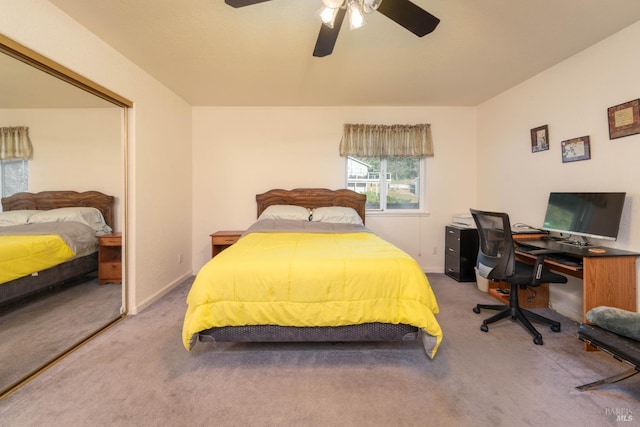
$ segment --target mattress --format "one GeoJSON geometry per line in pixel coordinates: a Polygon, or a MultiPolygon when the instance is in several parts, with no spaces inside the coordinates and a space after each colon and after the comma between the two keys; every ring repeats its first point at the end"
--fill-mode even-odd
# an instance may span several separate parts
{"type": "Polygon", "coordinates": [[[435,317],[439,310],[436,300],[427,278],[415,260],[395,246],[359,225],[314,223],[302,221],[264,220],[256,223],[232,246],[208,262],[198,273],[187,298],[187,307],[183,327],[183,344],[188,349],[192,348],[200,332],[216,328],[239,326],[270,325],[307,328],[375,324],[409,325],[421,329],[427,354],[433,358],[442,339],[442,331],[435,317]]]}

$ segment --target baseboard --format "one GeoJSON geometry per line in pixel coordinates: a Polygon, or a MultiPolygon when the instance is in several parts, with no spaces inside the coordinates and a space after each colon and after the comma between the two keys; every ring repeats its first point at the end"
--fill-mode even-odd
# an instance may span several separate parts
{"type": "Polygon", "coordinates": [[[169,292],[182,283],[186,280],[192,277],[192,274],[188,273],[171,282],[154,294],[145,300],[140,304],[136,306],[129,307],[128,315],[135,315],[141,312],[152,304],[160,299],[169,292]]]}

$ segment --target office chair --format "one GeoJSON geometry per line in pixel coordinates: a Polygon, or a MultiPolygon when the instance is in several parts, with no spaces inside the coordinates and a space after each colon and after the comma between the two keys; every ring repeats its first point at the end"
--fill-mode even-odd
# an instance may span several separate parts
{"type": "Polygon", "coordinates": [[[469,209],[477,226],[480,241],[477,262],[478,273],[483,277],[492,281],[503,281],[510,284],[509,305],[499,304],[494,305],[478,304],[472,309],[476,313],[480,313],[481,309],[498,310],[497,314],[483,321],[480,329],[488,333],[488,325],[509,316],[514,320],[519,320],[532,336],[534,344],[543,345],[542,336],[531,323],[529,319],[550,325],[550,329],[554,332],[558,332],[562,329],[560,323],[520,307],[518,296],[518,290],[530,287],[536,287],[544,283],[566,283],[568,279],[543,267],[544,259],[548,254],[558,252],[545,249],[530,251],[537,258],[533,266],[515,260],[515,251],[508,214],[469,209]]]}

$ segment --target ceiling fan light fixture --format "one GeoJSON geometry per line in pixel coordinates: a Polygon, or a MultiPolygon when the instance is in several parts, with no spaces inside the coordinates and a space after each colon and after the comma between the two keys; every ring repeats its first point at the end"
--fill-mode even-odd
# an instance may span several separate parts
{"type": "Polygon", "coordinates": [[[366,24],[366,20],[364,16],[364,9],[362,4],[362,0],[347,0],[347,8],[349,13],[349,17],[350,29],[352,30],[360,28],[366,24]]]}
{"type": "Polygon", "coordinates": [[[382,0],[363,0],[363,8],[364,12],[369,14],[375,12],[378,8],[382,2],[382,0]]]}
{"type": "Polygon", "coordinates": [[[342,6],[345,0],[322,0],[323,3],[327,8],[336,9],[342,6]]]}
{"type": "Polygon", "coordinates": [[[334,28],[335,21],[339,8],[331,8],[327,6],[323,6],[315,13],[320,19],[323,24],[332,29],[334,28]]]}

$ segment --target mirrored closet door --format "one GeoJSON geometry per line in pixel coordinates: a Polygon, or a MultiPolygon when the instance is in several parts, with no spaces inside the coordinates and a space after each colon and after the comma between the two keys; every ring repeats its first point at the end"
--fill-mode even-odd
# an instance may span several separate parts
{"type": "MultiPolygon", "coordinates": [[[[109,268],[123,268],[122,255],[126,246],[126,203],[127,108],[133,106],[131,102],[113,93],[5,37],[0,35],[0,128],[27,127],[34,153],[26,162],[27,191],[31,193],[50,191],[99,192],[113,197],[113,218],[111,226],[114,233],[103,238],[109,268]]],[[[59,284],[57,275],[50,284],[17,294],[0,293],[0,396],[8,392],[100,331],[122,318],[126,313],[126,273],[121,271],[121,281],[112,270],[108,277],[100,279],[97,268],[99,257],[96,251],[87,273],[72,275],[59,284]]],[[[13,179],[8,159],[0,159],[5,184],[13,179]]],[[[12,283],[4,281],[0,287],[12,283]]]]}

